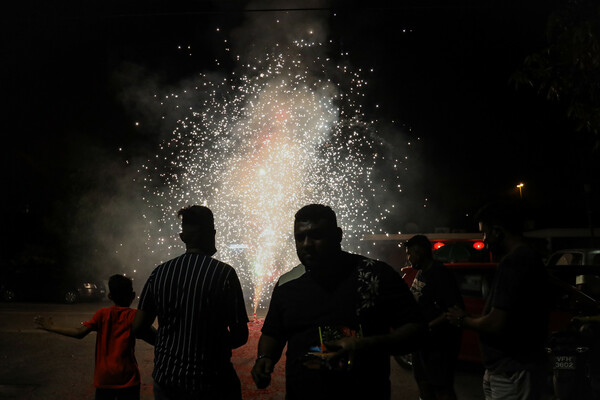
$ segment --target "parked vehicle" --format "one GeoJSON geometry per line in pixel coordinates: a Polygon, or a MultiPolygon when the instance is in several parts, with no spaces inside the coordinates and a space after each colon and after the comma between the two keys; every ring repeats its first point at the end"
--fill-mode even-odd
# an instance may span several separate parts
{"type": "Polygon", "coordinates": [[[548,258],[546,265],[550,266],[561,265],[595,266],[600,267],[600,249],[594,248],[578,248],[574,249],[565,249],[559,250],[551,254],[548,258]]]}
{"type": "Polygon", "coordinates": [[[0,278],[0,298],[4,301],[52,301],[68,303],[74,303],[84,301],[98,301],[106,298],[106,290],[104,284],[100,281],[84,274],[74,273],[65,271],[55,266],[39,265],[24,266],[2,271],[0,278]]]}
{"type": "MultiPolygon", "coordinates": [[[[472,315],[482,315],[486,299],[491,289],[497,265],[494,261],[488,248],[484,245],[482,233],[425,233],[433,245],[433,257],[451,269],[457,280],[468,313],[472,315]]],[[[600,291],[596,291],[599,267],[588,268],[584,266],[576,267],[569,265],[567,269],[562,266],[548,267],[553,285],[552,309],[549,330],[549,335],[566,330],[574,315],[587,315],[600,314],[600,291]]],[[[414,234],[380,234],[364,236],[366,248],[377,258],[388,263],[402,274],[409,287],[417,271],[406,266],[406,254],[402,244],[414,234]]],[[[461,361],[481,363],[478,335],[475,331],[464,329],[459,357],[461,361]]],[[[410,354],[395,357],[399,364],[407,368],[411,366],[410,354]]],[[[528,239],[533,246],[543,245],[536,236],[528,239]]],[[[590,260],[589,256],[595,252],[588,251],[583,260],[590,260]]],[[[590,262],[598,264],[598,259],[593,256],[590,262]]]]}
{"type": "Polygon", "coordinates": [[[550,366],[552,370],[552,389],[557,399],[566,400],[582,400],[599,398],[600,360],[600,322],[590,322],[572,321],[565,330],[551,333],[547,346],[547,350],[550,357],[550,366]]]}
{"type": "MultiPolygon", "coordinates": [[[[588,294],[569,284],[569,274],[573,275],[573,281],[577,271],[572,269],[569,273],[560,269],[556,272],[549,271],[552,278],[552,310],[550,320],[549,332],[563,331],[567,328],[573,316],[600,313],[600,302],[588,294]]],[[[449,263],[445,264],[454,274],[464,301],[466,310],[470,315],[481,315],[485,306],[485,302],[491,288],[497,264],[491,263],[449,263]]],[[[459,360],[471,362],[482,362],[477,333],[473,330],[465,329],[463,333],[462,345],[459,354],[459,360]]],[[[404,278],[408,285],[412,284],[416,271],[411,267],[404,267],[402,270],[404,278]]]]}

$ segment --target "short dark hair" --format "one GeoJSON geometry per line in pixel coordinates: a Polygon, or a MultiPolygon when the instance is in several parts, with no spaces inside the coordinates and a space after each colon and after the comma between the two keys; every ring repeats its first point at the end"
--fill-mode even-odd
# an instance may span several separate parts
{"type": "Polygon", "coordinates": [[[182,221],[182,226],[187,226],[204,229],[210,230],[214,230],[214,217],[212,211],[208,208],[204,206],[193,205],[191,206],[185,207],[179,210],[177,215],[182,221]]]}
{"type": "Polygon", "coordinates": [[[525,215],[525,211],[524,206],[513,201],[505,200],[499,200],[490,202],[481,207],[475,214],[475,223],[483,223],[490,226],[497,226],[502,228],[506,231],[513,234],[520,234],[524,231],[525,215]]]}
{"type": "Polygon", "coordinates": [[[133,293],[133,289],[132,280],[128,277],[121,274],[115,274],[110,277],[108,282],[109,290],[112,299],[117,305],[121,305],[128,304],[131,299],[131,294],[133,293]]]}
{"type": "Polygon", "coordinates": [[[337,219],[335,213],[331,207],[320,204],[310,204],[301,208],[295,215],[295,221],[312,221],[325,220],[332,223],[335,226],[337,226],[337,219]]]}
{"type": "Polygon", "coordinates": [[[430,240],[424,235],[415,235],[406,241],[405,246],[408,248],[414,247],[418,247],[423,250],[426,254],[431,255],[432,253],[432,246],[430,240]]]}

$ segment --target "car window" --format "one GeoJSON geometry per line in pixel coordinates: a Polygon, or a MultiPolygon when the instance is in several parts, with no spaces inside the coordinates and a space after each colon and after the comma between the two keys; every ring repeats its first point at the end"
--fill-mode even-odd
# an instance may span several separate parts
{"type": "Polygon", "coordinates": [[[581,302],[586,303],[588,302],[587,296],[593,299],[600,299],[600,269],[588,266],[578,266],[570,265],[564,266],[559,265],[548,267],[548,271],[555,283],[553,287],[560,289],[554,293],[558,294],[557,301],[559,308],[564,309],[577,308],[581,302]]]}
{"type": "Polygon", "coordinates": [[[600,253],[596,253],[591,260],[591,264],[594,265],[599,265],[600,267],[600,253]]]}
{"type": "Polygon", "coordinates": [[[577,253],[573,252],[574,253],[566,253],[556,254],[550,258],[548,265],[565,265],[582,264],[583,255],[581,253],[577,253]]]}

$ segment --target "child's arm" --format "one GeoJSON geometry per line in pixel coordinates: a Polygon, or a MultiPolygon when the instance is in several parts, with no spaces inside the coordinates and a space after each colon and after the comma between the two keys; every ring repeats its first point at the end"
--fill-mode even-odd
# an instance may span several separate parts
{"type": "Polygon", "coordinates": [[[54,325],[53,321],[51,317],[45,318],[41,316],[34,317],[34,321],[38,326],[38,328],[43,329],[47,331],[56,333],[74,338],[81,339],[89,334],[92,330],[92,329],[83,325],[76,327],[70,327],[60,326],[54,325]]]}

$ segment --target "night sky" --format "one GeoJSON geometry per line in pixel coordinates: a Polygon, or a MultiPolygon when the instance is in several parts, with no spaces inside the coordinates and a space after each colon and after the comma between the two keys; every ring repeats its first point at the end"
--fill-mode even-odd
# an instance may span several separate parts
{"type": "MultiPolygon", "coordinates": [[[[425,232],[442,226],[470,231],[477,229],[469,216],[485,201],[497,195],[519,197],[517,183],[524,182],[523,199],[534,211],[536,228],[588,226],[583,186],[594,174],[582,161],[585,144],[560,104],[551,103],[531,89],[516,88],[509,78],[522,66],[524,58],[546,46],[545,28],[549,14],[561,1],[498,2],[453,1],[449,2],[318,1],[262,3],[235,1],[156,2],[62,2],[56,4],[41,2],[20,2],[16,13],[3,17],[3,60],[4,116],[3,174],[7,240],[2,259],[12,258],[16,248],[26,251],[51,246],[70,252],[102,251],[91,227],[95,208],[110,216],[108,229],[124,232],[130,210],[123,207],[121,176],[130,174],[126,161],[151,157],[158,143],[168,135],[170,121],[157,121],[149,104],[154,94],[177,87],[198,73],[226,73],[233,67],[232,53],[250,45],[255,37],[238,33],[252,19],[273,17],[275,8],[289,8],[288,13],[302,21],[319,20],[327,38],[332,40],[331,57],[344,51],[355,68],[373,69],[364,105],[368,119],[376,119],[384,126],[393,122],[396,129],[381,129],[383,139],[393,144],[413,140],[402,200],[410,212],[392,215],[389,231],[404,230],[409,222],[425,232]],[[224,52],[223,38],[230,38],[234,52],[224,52]]],[[[597,184],[593,195],[599,204],[597,184]]]]}

